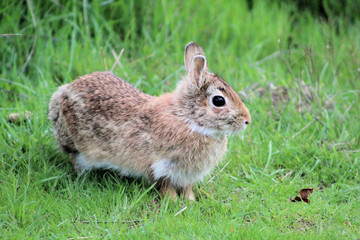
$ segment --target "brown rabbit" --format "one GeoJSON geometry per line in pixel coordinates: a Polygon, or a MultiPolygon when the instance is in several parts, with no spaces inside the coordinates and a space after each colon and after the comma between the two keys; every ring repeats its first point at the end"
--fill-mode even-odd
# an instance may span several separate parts
{"type": "Polygon", "coordinates": [[[207,64],[204,52],[195,42],[190,42],[185,49],[185,65],[187,74],[179,83],[175,91],[158,97],[147,95],[125,81],[117,77],[112,72],[97,72],[83,76],[71,83],[60,87],[51,98],[49,117],[52,122],[55,136],[62,151],[69,154],[76,170],[80,172],[95,168],[113,169],[123,175],[137,177],[145,177],[152,182],[156,182],[160,192],[163,196],[167,194],[176,201],[178,191],[185,197],[194,201],[195,197],[192,188],[192,184],[201,180],[217,165],[227,149],[227,139],[225,135],[244,130],[251,121],[251,117],[248,110],[232,87],[216,75],[208,71],[207,64]]]}

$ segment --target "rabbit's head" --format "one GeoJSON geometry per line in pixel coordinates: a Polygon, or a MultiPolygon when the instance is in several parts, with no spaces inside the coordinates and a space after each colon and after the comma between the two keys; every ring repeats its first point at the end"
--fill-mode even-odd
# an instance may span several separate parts
{"type": "Polygon", "coordinates": [[[251,121],[251,117],[248,109],[241,100],[238,95],[231,86],[215,74],[208,71],[207,62],[204,52],[195,42],[190,42],[185,49],[185,65],[187,74],[182,81],[180,81],[176,91],[179,106],[177,114],[182,116],[192,129],[192,130],[200,133],[206,135],[230,134],[239,131],[244,130],[251,121]]]}

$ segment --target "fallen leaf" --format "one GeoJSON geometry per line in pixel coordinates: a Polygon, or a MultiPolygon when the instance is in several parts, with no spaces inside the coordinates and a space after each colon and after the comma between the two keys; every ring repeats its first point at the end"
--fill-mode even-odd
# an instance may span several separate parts
{"type": "Polygon", "coordinates": [[[9,122],[12,123],[17,123],[24,122],[28,119],[31,118],[32,114],[30,111],[26,111],[22,113],[13,113],[9,114],[8,119],[9,122]]]}
{"type": "Polygon", "coordinates": [[[303,188],[305,189],[301,189],[300,192],[300,197],[303,199],[308,199],[308,198],[313,192],[313,188],[303,188]]]}
{"type": "Polygon", "coordinates": [[[347,221],[343,224],[346,225],[352,226],[351,222],[349,221],[347,221]]]}
{"type": "Polygon", "coordinates": [[[313,189],[315,188],[305,188],[300,190],[300,196],[301,197],[297,196],[293,199],[290,198],[290,201],[293,202],[299,202],[303,201],[309,204],[310,202],[311,201],[307,198],[313,193],[313,189]]]}
{"type": "Polygon", "coordinates": [[[303,200],[299,197],[297,196],[293,199],[290,198],[290,201],[293,202],[300,202],[303,200]]]}

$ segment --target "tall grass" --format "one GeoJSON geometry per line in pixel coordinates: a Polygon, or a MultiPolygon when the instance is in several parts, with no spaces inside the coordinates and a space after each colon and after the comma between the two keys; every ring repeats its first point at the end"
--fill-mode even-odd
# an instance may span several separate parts
{"type": "Polygon", "coordinates": [[[254,1],[251,10],[247,1],[86,1],[4,1],[0,3],[0,211],[0,237],[5,239],[90,237],[95,238],[276,238],[358,238],[359,219],[360,115],[360,42],[359,19],[354,19],[352,23],[341,17],[335,22],[317,18],[308,10],[299,12],[296,5],[265,1],[254,1]],[[122,48],[126,49],[120,60],[122,67],[116,66],[114,72],[145,92],[157,95],[173,90],[178,80],[185,71],[183,65],[183,49],[188,41],[197,41],[203,48],[207,56],[210,70],[217,73],[239,91],[252,115],[253,125],[239,136],[230,137],[228,155],[219,167],[196,188],[197,203],[180,202],[174,203],[160,199],[156,191],[144,182],[119,177],[108,171],[92,172],[79,177],[73,172],[68,157],[58,151],[47,116],[47,107],[51,95],[58,86],[72,81],[80,75],[105,69],[104,59],[109,70],[122,48]],[[316,187],[310,204],[288,202],[288,197],[294,197],[303,187],[316,187]],[[7,118],[11,112],[21,113],[27,110],[33,113],[32,117],[19,124],[10,123],[7,118]]]}

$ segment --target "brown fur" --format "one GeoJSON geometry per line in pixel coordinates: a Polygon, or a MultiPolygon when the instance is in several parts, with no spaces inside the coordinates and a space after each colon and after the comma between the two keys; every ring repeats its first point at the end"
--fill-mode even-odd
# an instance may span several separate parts
{"type": "Polygon", "coordinates": [[[226,151],[227,139],[224,133],[238,131],[244,129],[244,121],[250,123],[251,119],[249,112],[236,93],[227,83],[214,74],[208,72],[205,57],[201,48],[196,43],[191,43],[186,47],[185,63],[188,74],[179,84],[175,92],[156,97],[145,94],[130,84],[109,72],[97,72],[80,77],[72,83],[60,87],[51,99],[49,117],[53,124],[55,136],[63,152],[70,154],[75,166],[81,171],[81,166],[77,165],[76,156],[81,153],[87,160],[87,164],[108,163],[128,170],[137,175],[144,176],[154,182],[158,181],[161,194],[165,195],[168,191],[172,198],[176,198],[175,189],[179,189],[186,198],[194,199],[194,195],[191,189],[191,182],[187,183],[166,178],[155,179],[154,164],[165,159],[176,166],[176,171],[180,171],[190,178],[204,172],[204,169],[213,169],[218,163],[226,151]],[[222,108],[216,108],[211,105],[209,98],[213,92],[218,92],[228,99],[227,106],[222,108]],[[191,128],[191,124],[207,129],[215,129],[216,135],[206,135],[191,128]],[[195,57],[200,54],[203,58],[195,57]]]}

